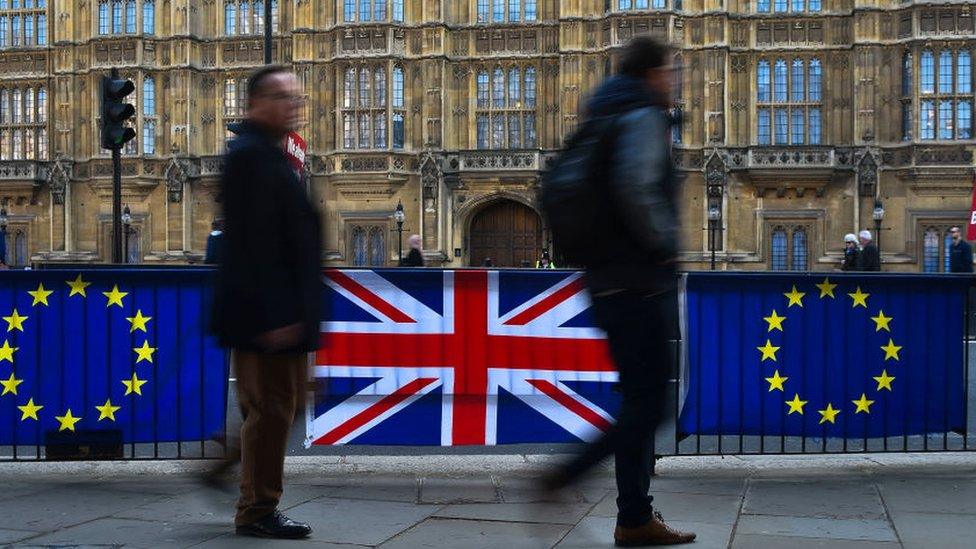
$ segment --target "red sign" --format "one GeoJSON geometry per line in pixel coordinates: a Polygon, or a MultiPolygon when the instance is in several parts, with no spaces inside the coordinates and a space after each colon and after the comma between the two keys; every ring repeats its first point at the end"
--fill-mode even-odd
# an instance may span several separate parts
{"type": "Polygon", "coordinates": [[[973,190],[973,199],[966,239],[971,241],[976,239],[976,173],[974,173],[973,190]]]}
{"type": "Polygon", "coordinates": [[[301,174],[304,168],[307,146],[305,140],[297,133],[293,131],[287,134],[285,138],[285,152],[292,167],[297,173],[301,174]]]}

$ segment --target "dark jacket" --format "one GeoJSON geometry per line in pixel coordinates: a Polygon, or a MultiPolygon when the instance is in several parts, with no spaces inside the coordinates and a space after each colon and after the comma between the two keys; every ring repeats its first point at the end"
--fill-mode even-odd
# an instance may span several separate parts
{"type": "Polygon", "coordinates": [[[205,260],[205,264],[220,264],[221,250],[223,244],[223,235],[222,231],[212,231],[207,240],[205,260]]]}
{"type": "Polygon", "coordinates": [[[317,212],[289,165],[279,142],[253,123],[245,122],[234,129],[239,134],[228,146],[221,182],[224,225],[223,247],[216,281],[213,328],[224,346],[247,351],[264,351],[254,341],[262,333],[297,323],[304,324],[305,338],[298,346],[281,351],[290,353],[311,351],[318,348],[322,300],[320,223],[317,212]]]}
{"type": "Polygon", "coordinates": [[[877,271],[881,271],[881,263],[879,250],[877,246],[874,242],[869,242],[868,244],[862,247],[857,256],[857,270],[870,272],[877,271]]]}
{"type": "Polygon", "coordinates": [[[958,244],[953,243],[950,247],[950,273],[973,273],[973,257],[971,245],[965,240],[960,240],[958,244]]]}
{"type": "Polygon", "coordinates": [[[856,271],[859,252],[856,247],[848,248],[845,247],[844,256],[842,267],[842,271],[856,271]]]}
{"type": "Polygon", "coordinates": [[[678,185],[673,172],[670,151],[670,119],[665,105],[638,78],[619,75],[608,79],[596,92],[588,105],[588,117],[613,117],[611,154],[599,172],[607,175],[597,184],[603,187],[604,204],[596,205],[602,213],[594,230],[598,232],[601,244],[600,257],[587,267],[586,278],[592,292],[621,289],[658,291],[672,289],[676,283],[676,259],[679,230],[678,207],[678,185]]]}
{"type": "Polygon", "coordinates": [[[404,267],[424,267],[424,261],[421,253],[418,249],[411,248],[411,249],[407,256],[401,260],[400,265],[404,267]]]}

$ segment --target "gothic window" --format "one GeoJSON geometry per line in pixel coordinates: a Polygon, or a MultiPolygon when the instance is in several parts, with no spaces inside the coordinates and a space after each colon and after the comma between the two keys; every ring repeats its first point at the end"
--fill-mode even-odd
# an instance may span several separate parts
{"type": "Polygon", "coordinates": [[[769,228],[770,241],[769,258],[769,266],[772,271],[807,271],[809,266],[809,248],[810,228],[805,225],[789,225],[777,224],[769,228]]]}
{"type": "Polygon", "coordinates": [[[525,21],[537,21],[538,13],[537,0],[477,0],[477,23],[515,23],[525,21]]]}
{"type": "Polygon", "coordinates": [[[972,53],[969,49],[950,50],[945,48],[937,53],[931,50],[923,50],[920,59],[920,71],[919,94],[924,98],[920,101],[919,116],[919,137],[924,140],[966,140],[973,139],[973,103],[976,98],[973,94],[972,53]],[[939,65],[936,69],[936,58],[939,65]]]}
{"type": "Polygon", "coordinates": [[[355,225],[350,228],[350,254],[351,262],[353,267],[382,267],[386,265],[386,235],[387,227],[382,225],[355,225]]]}
{"type": "Polygon", "coordinates": [[[536,69],[532,67],[523,69],[514,65],[506,70],[499,66],[490,72],[483,69],[477,73],[477,91],[476,140],[478,149],[510,149],[533,148],[537,147],[536,120],[536,69]]]}
{"type": "Polygon", "coordinates": [[[645,10],[650,8],[657,9],[664,9],[666,6],[666,0],[617,0],[617,7],[619,11],[638,10],[645,10]]]}
{"type": "Polygon", "coordinates": [[[403,68],[397,65],[390,69],[383,65],[363,66],[358,69],[351,67],[345,69],[342,86],[342,126],[341,130],[343,147],[347,149],[387,149],[392,144],[393,149],[403,149],[405,139],[404,123],[405,117],[404,80],[403,68]],[[392,81],[392,86],[388,86],[388,81],[392,81]],[[388,69],[393,76],[388,76],[388,69]],[[392,140],[390,133],[392,127],[392,140]]]}
{"type": "Polygon", "coordinates": [[[762,58],[757,64],[757,141],[759,145],[819,145],[822,141],[822,69],[820,60],[796,58],[790,61],[781,58],[771,61],[762,58]]]}
{"type": "Polygon", "coordinates": [[[760,13],[768,13],[772,11],[779,13],[794,12],[792,13],[815,12],[821,12],[822,0],[757,0],[756,5],[756,11],[760,13]]]}
{"type": "MultiPolygon", "coordinates": [[[[242,121],[245,113],[247,104],[246,91],[246,78],[227,78],[224,83],[223,111],[224,127],[238,123],[242,121]]],[[[235,135],[228,128],[225,135],[226,139],[230,139],[235,135]]]]}
{"type": "Polygon", "coordinates": [[[154,34],[155,30],[155,4],[154,0],[143,0],[143,11],[142,15],[143,25],[143,34],[148,35],[154,34]]]}
{"type": "Polygon", "coordinates": [[[156,128],[157,124],[156,117],[156,104],[155,83],[153,77],[147,76],[143,78],[142,109],[142,152],[146,155],[155,155],[156,135],[156,128]]]}
{"type": "Polygon", "coordinates": [[[944,224],[925,225],[922,230],[922,272],[928,273],[949,272],[950,252],[952,241],[950,230],[953,225],[944,224]]]}
{"type": "MultiPolygon", "coordinates": [[[[264,0],[225,0],[224,9],[224,30],[226,36],[243,35],[262,35],[264,31],[264,0]]],[[[271,4],[272,30],[277,33],[279,25],[279,0],[273,0],[271,4]]]]}
{"type": "Polygon", "coordinates": [[[342,0],[342,22],[380,22],[387,21],[389,13],[391,21],[400,22],[404,21],[404,0],[342,0]]]}
{"type": "Polygon", "coordinates": [[[48,159],[47,142],[47,97],[46,90],[43,86],[0,87],[0,160],[44,160],[48,159]]]}
{"type": "Polygon", "coordinates": [[[0,48],[15,47],[27,47],[46,46],[47,40],[46,3],[29,1],[24,2],[0,0],[0,48]]]}
{"type": "Polygon", "coordinates": [[[99,0],[97,10],[97,30],[99,35],[135,34],[139,26],[139,18],[141,12],[142,24],[141,28],[144,34],[153,34],[155,30],[155,0],[99,0]],[[141,2],[141,10],[138,7],[141,2]]]}

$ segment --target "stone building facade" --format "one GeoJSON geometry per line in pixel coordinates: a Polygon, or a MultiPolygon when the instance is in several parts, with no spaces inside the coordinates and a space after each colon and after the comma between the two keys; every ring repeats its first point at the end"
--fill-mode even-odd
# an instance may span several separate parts
{"type": "MultiPolygon", "coordinates": [[[[839,266],[844,233],[876,226],[872,216],[877,203],[885,209],[881,242],[886,270],[944,270],[946,228],[967,220],[974,166],[972,58],[976,51],[973,5],[968,1],[847,0],[275,0],[273,59],[295,68],[308,99],[301,135],[310,143],[305,175],[324,216],[325,265],[395,265],[399,246],[393,214],[398,202],[405,208],[404,235],[420,233],[430,264],[520,266],[533,261],[549,240],[534,203],[540,172],[577,121],[588,94],[614,67],[615,50],[633,36],[648,33],[674,43],[682,75],[678,104],[684,120],[674,136],[674,157],[684,178],[682,262],[687,269],[707,268],[714,248],[718,268],[828,270],[839,266]]],[[[262,62],[263,2],[248,0],[0,0],[0,198],[7,213],[8,262],[105,261],[110,257],[111,161],[98,144],[98,78],[114,66],[135,83],[136,137],[123,156],[123,199],[134,215],[128,256],[135,261],[167,264],[199,261],[220,202],[215,189],[229,124],[243,115],[245,75],[262,62]]]]}

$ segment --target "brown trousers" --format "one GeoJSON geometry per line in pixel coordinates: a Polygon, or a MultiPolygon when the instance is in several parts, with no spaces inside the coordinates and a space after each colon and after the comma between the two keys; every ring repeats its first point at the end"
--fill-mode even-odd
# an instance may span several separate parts
{"type": "Polygon", "coordinates": [[[250,524],[274,512],[282,495],[284,461],[290,428],[297,414],[304,411],[308,371],[308,354],[276,355],[234,351],[232,358],[237,380],[237,393],[243,420],[241,428],[241,482],[235,524],[239,526],[250,524]]]}

